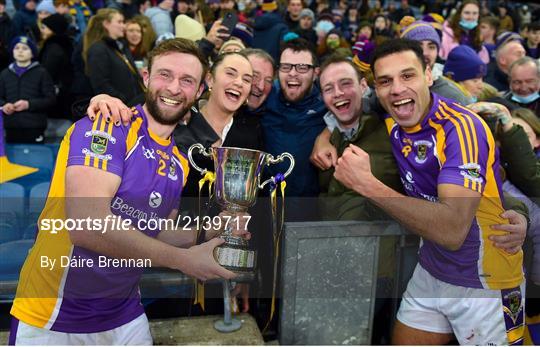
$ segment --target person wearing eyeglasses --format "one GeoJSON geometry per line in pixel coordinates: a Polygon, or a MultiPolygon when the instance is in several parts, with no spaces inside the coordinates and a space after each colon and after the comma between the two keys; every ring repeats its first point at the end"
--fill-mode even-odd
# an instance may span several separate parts
{"type": "MultiPolygon", "coordinates": [[[[319,192],[318,173],[315,167],[309,161],[310,154],[316,137],[325,126],[323,118],[327,110],[320,95],[320,89],[316,80],[319,74],[317,58],[306,39],[297,38],[284,43],[281,50],[280,60],[278,66],[278,81],[274,86],[266,102],[264,114],[261,119],[266,151],[274,155],[286,152],[293,154],[296,163],[293,171],[287,179],[287,197],[288,204],[285,218],[289,221],[309,220],[315,217],[311,214],[317,210],[315,204],[312,209],[305,205],[311,200],[314,205],[319,192]]],[[[285,172],[287,163],[271,166],[271,175],[285,172]]]]}

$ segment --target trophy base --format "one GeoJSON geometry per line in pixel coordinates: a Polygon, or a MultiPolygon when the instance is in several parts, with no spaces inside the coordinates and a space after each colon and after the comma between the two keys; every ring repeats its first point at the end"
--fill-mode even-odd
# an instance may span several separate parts
{"type": "Polygon", "coordinates": [[[242,238],[229,235],[219,236],[224,239],[226,242],[216,248],[214,254],[216,261],[222,266],[231,271],[239,273],[248,273],[253,271],[255,267],[255,261],[256,255],[255,251],[248,248],[248,242],[242,238]]]}
{"type": "Polygon", "coordinates": [[[214,328],[218,331],[224,333],[234,332],[235,331],[241,328],[242,324],[240,320],[234,318],[233,317],[228,325],[222,318],[214,323],[214,328]]]}

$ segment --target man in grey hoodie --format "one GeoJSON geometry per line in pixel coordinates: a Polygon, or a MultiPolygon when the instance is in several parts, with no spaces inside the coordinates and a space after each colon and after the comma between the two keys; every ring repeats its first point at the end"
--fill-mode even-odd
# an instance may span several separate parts
{"type": "Polygon", "coordinates": [[[146,10],[145,14],[150,20],[153,28],[157,36],[158,37],[165,33],[169,33],[174,34],[174,27],[171,19],[170,14],[174,5],[174,0],[158,0],[157,6],[152,7],[146,10]]]}

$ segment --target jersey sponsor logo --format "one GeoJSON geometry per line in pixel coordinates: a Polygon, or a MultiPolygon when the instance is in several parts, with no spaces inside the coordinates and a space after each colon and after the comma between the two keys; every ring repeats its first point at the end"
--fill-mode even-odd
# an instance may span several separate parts
{"type": "Polygon", "coordinates": [[[177,172],[176,164],[173,159],[172,161],[171,159],[169,166],[169,170],[168,177],[169,178],[174,181],[175,181],[178,179],[177,172]]]}
{"type": "Polygon", "coordinates": [[[102,160],[110,160],[114,157],[110,154],[106,154],[106,155],[101,154],[97,154],[87,148],[83,148],[82,151],[82,153],[88,156],[102,160]]]}
{"type": "Polygon", "coordinates": [[[407,171],[406,175],[406,179],[409,183],[414,184],[415,182],[413,178],[413,176],[411,172],[409,171],[407,171]]]}
{"type": "MultiPolygon", "coordinates": [[[[411,192],[410,196],[419,196],[426,200],[433,202],[437,202],[439,201],[438,197],[426,194],[423,193],[418,190],[414,184],[413,186],[414,181],[411,183],[401,177],[400,179],[403,186],[407,191],[411,192]]],[[[410,179],[412,179],[412,175],[411,174],[410,179]]],[[[411,173],[409,171],[407,175],[411,173]]]]}
{"type": "Polygon", "coordinates": [[[162,201],[162,197],[160,193],[155,191],[152,191],[149,198],[149,206],[153,208],[157,208],[161,205],[162,201]]]}
{"type": "Polygon", "coordinates": [[[111,203],[111,208],[116,211],[117,211],[119,215],[127,216],[139,220],[146,220],[159,218],[157,214],[153,212],[147,212],[129,205],[124,199],[116,195],[114,199],[111,203]]]}
{"type": "Polygon", "coordinates": [[[167,153],[162,151],[159,148],[158,150],[157,148],[156,153],[160,155],[160,157],[164,159],[165,160],[169,160],[170,158],[170,157],[167,153]]]}
{"type": "Polygon", "coordinates": [[[412,150],[412,146],[413,144],[411,139],[407,138],[403,138],[402,141],[402,142],[404,145],[401,150],[401,151],[406,159],[412,150]]]}
{"type": "Polygon", "coordinates": [[[403,147],[401,151],[405,158],[407,158],[411,151],[412,151],[412,147],[409,145],[407,145],[403,147]]]}
{"type": "Polygon", "coordinates": [[[106,152],[108,144],[108,138],[97,134],[96,134],[92,136],[92,142],[90,147],[91,151],[97,154],[103,154],[106,152]]]}
{"type": "Polygon", "coordinates": [[[515,290],[507,294],[503,295],[503,310],[506,315],[510,318],[515,325],[523,309],[522,295],[520,290],[515,290]]]}
{"type": "Polygon", "coordinates": [[[147,149],[146,147],[142,146],[143,152],[144,157],[147,159],[156,159],[154,153],[155,155],[155,153],[154,149],[147,149]]]}
{"type": "Polygon", "coordinates": [[[106,132],[98,130],[92,130],[90,131],[86,131],[84,136],[87,137],[94,136],[98,136],[106,138],[109,141],[113,144],[117,143],[116,142],[116,138],[110,134],[106,132]]]}
{"type": "Polygon", "coordinates": [[[418,164],[422,164],[426,162],[428,149],[431,149],[434,145],[429,141],[424,140],[414,141],[413,145],[416,149],[416,153],[415,160],[418,164]]]}
{"type": "Polygon", "coordinates": [[[481,172],[481,166],[476,163],[466,163],[468,164],[460,165],[459,168],[461,169],[460,174],[464,177],[478,183],[482,183],[483,179],[480,174],[481,172]]]}

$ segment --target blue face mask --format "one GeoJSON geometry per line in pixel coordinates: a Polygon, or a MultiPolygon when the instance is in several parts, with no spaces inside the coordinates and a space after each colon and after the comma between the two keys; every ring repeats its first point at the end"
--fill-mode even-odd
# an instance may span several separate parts
{"type": "Polygon", "coordinates": [[[468,30],[472,30],[476,28],[478,24],[478,21],[468,21],[461,19],[459,23],[460,26],[464,29],[468,30]]]}
{"type": "Polygon", "coordinates": [[[470,98],[472,103],[474,103],[478,102],[478,98],[475,96],[471,96],[471,98],[470,98]]]}
{"type": "Polygon", "coordinates": [[[540,97],[539,91],[526,96],[522,96],[512,93],[512,95],[511,99],[521,104],[527,104],[531,103],[540,97]]]}
{"type": "Polygon", "coordinates": [[[325,20],[317,23],[316,27],[316,31],[318,32],[320,31],[325,33],[325,34],[329,32],[330,30],[334,29],[334,24],[331,22],[325,20]]]}

